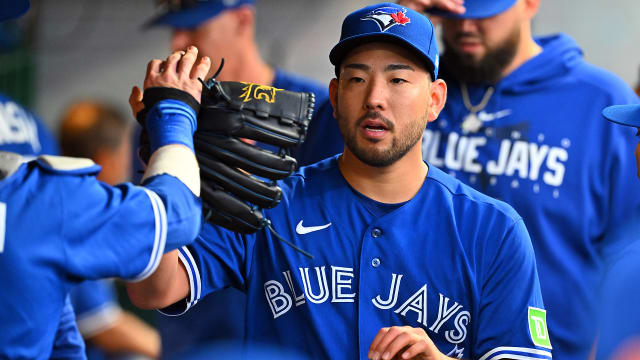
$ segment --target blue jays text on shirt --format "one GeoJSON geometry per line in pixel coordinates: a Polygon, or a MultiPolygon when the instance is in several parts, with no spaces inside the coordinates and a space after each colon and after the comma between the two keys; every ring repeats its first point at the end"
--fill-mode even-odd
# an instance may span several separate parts
{"type": "MultiPolygon", "coordinates": [[[[356,293],[351,289],[354,276],[354,268],[334,266],[313,267],[316,276],[312,283],[309,273],[311,268],[305,267],[294,270],[295,277],[299,274],[303,290],[294,286],[292,271],[288,270],[282,272],[282,278],[267,281],[264,285],[265,295],[271,309],[274,319],[292,310],[293,306],[297,307],[305,304],[306,300],[315,304],[321,304],[329,301],[333,303],[355,303],[356,293]],[[330,276],[331,291],[329,289],[328,276],[330,276]]],[[[427,297],[428,287],[426,283],[406,299],[398,299],[398,293],[402,283],[403,274],[392,273],[388,287],[388,293],[380,294],[370,300],[374,306],[381,310],[389,310],[406,317],[409,312],[415,313],[417,317],[417,323],[437,334],[444,323],[451,319],[451,323],[455,329],[446,331],[445,337],[451,344],[458,344],[465,340],[467,333],[467,326],[471,321],[470,313],[460,304],[439,292],[438,316],[432,324],[427,323],[427,297]]]]}
{"type": "MultiPolygon", "coordinates": [[[[499,176],[513,177],[511,186],[515,188],[520,186],[518,179],[534,181],[531,189],[535,194],[541,191],[540,183],[546,185],[552,189],[554,198],[559,196],[556,188],[562,185],[566,169],[566,163],[569,158],[569,149],[571,144],[569,139],[562,139],[559,144],[550,143],[544,133],[534,135],[535,141],[526,140],[526,125],[522,124],[508,127],[504,129],[497,129],[485,125],[478,133],[451,132],[447,135],[437,128],[447,128],[448,122],[446,118],[440,118],[434,125],[425,130],[423,140],[423,158],[432,165],[449,169],[454,176],[456,171],[462,171],[470,174],[469,181],[475,184],[483,179],[488,181],[489,185],[495,185],[499,176]],[[479,154],[486,152],[480,149],[485,147],[490,139],[500,139],[498,150],[494,157],[479,162],[479,154]]],[[[510,113],[507,109],[496,113],[507,117],[510,113]]],[[[489,120],[500,116],[493,114],[485,114],[489,120]]],[[[483,112],[478,115],[482,119],[483,112]]]]}
{"type": "Polygon", "coordinates": [[[29,143],[36,153],[40,151],[41,145],[38,138],[38,131],[35,119],[21,107],[11,100],[4,103],[0,102],[0,130],[0,145],[25,143],[29,143]]]}

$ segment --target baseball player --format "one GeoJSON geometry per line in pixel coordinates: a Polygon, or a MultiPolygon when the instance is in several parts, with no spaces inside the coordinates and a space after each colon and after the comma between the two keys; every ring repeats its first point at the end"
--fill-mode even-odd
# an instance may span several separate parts
{"type": "MultiPolygon", "coordinates": [[[[143,279],[154,271],[164,251],[169,251],[192,241],[200,227],[199,179],[197,162],[193,153],[192,134],[195,129],[196,113],[185,103],[166,97],[150,110],[147,125],[154,153],[145,174],[144,188],[128,184],[112,187],[99,182],[94,178],[100,168],[88,160],[45,156],[24,164],[19,154],[0,152],[0,271],[3,287],[0,297],[0,319],[3,329],[0,339],[0,358],[48,359],[55,345],[64,345],[66,339],[55,336],[63,323],[61,317],[70,287],[82,280],[116,276],[134,281],[143,279]]],[[[205,76],[211,66],[207,57],[196,63],[197,49],[192,48],[183,55],[174,52],[166,61],[154,60],[149,63],[144,87],[174,87],[199,99],[201,86],[197,78],[205,76]]],[[[20,11],[8,16],[6,11],[29,2],[12,1],[10,6],[3,3],[0,19],[18,15],[20,11]]],[[[58,346],[54,355],[59,356],[65,350],[58,346]]]]}
{"type": "Polygon", "coordinates": [[[431,22],[419,13],[395,4],[385,3],[366,7],[349,14],[344,21],[340,41],[332,50],[329,58],[339,71],[330,84],[330,98],[346,144],[342,154],[305,168],[282,183],[283,198],[279,206],[265,212],[276,232],[315,256],[311,260],[290,247],[284,247],[268,230],[245,236],[206,224],[196,243],[165,255],[157,272],[142,282],[128,285],[130,297],[137,306],[160,309],[169,314],[182,314],[210,292],[231,286],[247,292],[247,338],[254,342],[266,342],[289,347],[316,358],[444,358],[498,359],[511,357],[521,359],[551,359],[551,351],[532,247],[525,227],[519,215],[507,205],[481,194],[421,160],[421,140],[425,124],[436,119],[446,100],[446,83],[438,78],[438,52],[431,22]]]}
{"type": "MultiPolygon", "coordinates": [[[[604,253],[607,272],[602,286],[602,304],[598,314],[601,322],[597,350],[597,359],[635,359],[640,353],[640,312],[637,307],[640,302],[640,293],[637,289],[637,275],[640,270],[640,210],[636,210],[624,225],[615,230],[611,236],[612,240],[605,249],[604,253]]],[[[602,114],[609,120],[619,125],[629,126],[637,129],[637,135],[640,136],[640,105],[618,105],[607,107],[602,114]]],[[[640,142],[635,147],[637,176],[640,181],[640,142]]]]}
{"type": "MultiPolygon", "coordinates": [[[[196,46],[202,56],[209,56],[215,68],[223,57],[226,63],[217,78],[221,81],[242,81],[270,85],[277,88],[300,92],[311,92],[315,94],[317,103],[325,101],[328,97],[327,87],[323,84],[306,77],[270,65],[261,57],[255,36],[258,13],[255,0],[219,0],[197,1],[186,0],[170,1],[158,1],[161,12],[148,21],[147,26],[154,28],[170,28],[172,32],[170,43],[172,51],[183,50],[191,45],[196,46]]],[[[157,323],[163,339],[163,356],[169,356],[181,350],[194,347],[206,341],[227,340],[231,339],[240,340],[244,337],[245,322],[244,313],[246,301],[244,293],[231,288],[216,293],[204,300],[197,309],[182,317],[172,317],[158,316],[157,323]],[[214,329],[209,326],[209,321],[215,321],[220,325],[214,329]]],[[[209,76],[217,69],[212,68],[209,76]]],[[[273,149],[263,144],[259,144],[264,147],[273,149]]]]}
{"type": "MultiPolygon", "coordinates": [[[[423,159],[481,192],[509,203],[521,214],[529,230],[535,250],[545,304],[549,312],[549,324],[555,356],[562,359],[587,359],[597,332],[589,315],[596,312],[596,292],[601,272],[599,254],[605,235],[634,208],[640,207],[640,196],[632,177],[633,161],[627,149],[634,143],[633,132],[621,127],[612,127],[600,120],[600,110],[608,105],[634,103],[639,101],[629,86],[616,76],[585,62],[578,44],[566,34],[537,37],[531,36],[531,21],[538,8],[539,0],[465,0],[465,13],[438,12],[442,17],[442,36],[445,48],[441,61],[441,77],[450,85],[447,103],[439,119],[426,128],[423,140],[423,159]],[[572,297],[557,289],[571,289],[572,297]]],[[[303,159],[303,163],[313,162],[340,151],[341,143],[335,119],[315,118],[304,147],[320,144],[300,152],[314,157],[303,159]]],[[[402,2],[423,11],[422,3],[433,5],[442,1],[407,1],[402,2]]]]}

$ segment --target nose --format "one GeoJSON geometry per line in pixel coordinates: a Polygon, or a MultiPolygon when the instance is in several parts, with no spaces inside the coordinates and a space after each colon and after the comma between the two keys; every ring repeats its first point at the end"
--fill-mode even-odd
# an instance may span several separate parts
{"type": "Polygon", "coordinates": [[[367,89],[367,93],[365,101],[364,106],[366,110],[384,110],[386,106],[387,89],[385,79],[380,79],[374,78],[370,80],[367,89]]]}
{"type": "Polygon", "coordinates": [[[190,46],[191,42],[190,31],[185,29],[175,29],[172,36],[170,45],[172,51],[183,50],[190,46]]]}
{"type": "Polygon", "coordinates": [[[478,29],[476,20],[472,19],[461,19],[457,21],[459,31],[467,33],[468,32],[473,33],[477,32],[478,29]]]}

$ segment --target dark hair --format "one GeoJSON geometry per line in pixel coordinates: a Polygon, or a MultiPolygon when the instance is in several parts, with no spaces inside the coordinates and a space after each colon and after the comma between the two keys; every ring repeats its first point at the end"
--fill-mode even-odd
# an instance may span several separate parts
{"type": "Polygon", "coordinates": [[[127,119],[113,106],[97,102],[88,101],[75,103],[69,106],[62,117],[62,122],[59,136],[62,155],[66,156],[92,158],[96,155],[97,150],[105,148],[112,150],[120,146],[126,135],[130,125],[127,119]]]}

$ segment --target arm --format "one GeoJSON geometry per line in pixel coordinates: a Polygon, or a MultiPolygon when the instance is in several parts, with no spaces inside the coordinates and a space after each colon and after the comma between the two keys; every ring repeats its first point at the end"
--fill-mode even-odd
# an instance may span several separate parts
{"type": "Polygon", "coordinates": [[[143,309],[157,309],[166,307],[188,296],[190,291],[189,280],[186,270],[182,264],[178,259],[178,250],[167,253],[163,256],[159,266],[153,274],[144,280],[139,282],[126,284],[128,295],[133,304],[143,309]]]}
{"type": "Polygon", "coordinates": [[[112,327],[111,327],[86,339],[101,349],[111,353],[118,352],[125,352],[139,354],[151,358],[159,358],[161,347],[160,337],[157,331],[133,315],[127,312],[122,312],[112,327]]]}

